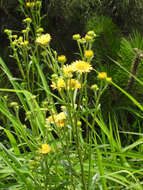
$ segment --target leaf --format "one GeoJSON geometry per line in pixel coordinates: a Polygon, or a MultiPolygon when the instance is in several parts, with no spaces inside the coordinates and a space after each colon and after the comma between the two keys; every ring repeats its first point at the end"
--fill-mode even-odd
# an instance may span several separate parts
{"type": "Polygon", "coordinates": [[[12,134],[9,130],[5,129],[2,127],[0,127],[0,129],[4,130],[4,131],[7,135],[10,141],[12,148],[13,148],[16,155],[20,155],[20,151],[17,144],[16,140],[12,134]]]}

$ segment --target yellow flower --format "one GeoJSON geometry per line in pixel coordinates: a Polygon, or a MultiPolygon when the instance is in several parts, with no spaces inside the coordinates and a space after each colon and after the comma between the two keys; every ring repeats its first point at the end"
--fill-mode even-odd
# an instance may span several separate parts
{"type": "Polygon", "coordinates": [[[27,7],[31,7],[36,5],[36,3],[34,2],[27,2],[26,5],[27,7]]]}
{"type": "Polygon", "coordinates": [[[17,41],[15,39],[12,43],[12,45],[15,45],[13,46],[17,45],[17,41]]]}
{"type": "Polygon", "coordinates": [[[102,72],[98,73],[98,74],[97,78],[100,79],[106,79],[107,77],[107,73],[105,72],[102,72]]]}
{"type": "Polygon", "coordinates": [[[85,58],[89,59],[93,57],[94,54],[92,50],[86,50],[84,54],[85,58]]]}
{"type": "Polygon", "coordinates": [[[42,144],[42,148],[41,149],[40,148],[38,152],[42,154],[46,154],[50,152],[51,152],[51,147],[47,144],[42,144]]]}
{"type": "Polygon", "coordinates": [[[17,35],[13,35],[13,38],[16,39],[17,39],[18,36],[17,35]]]}
{"type": "Polygon", "coordinates": [[[36,31],[39,32],[43,32],[45,30],[41,27],[36,31]]]}
{"type": "Polygon", "coordinates": [[[57,126],[62,127],[64,127],[66,122],[66,116],[64,112],[60,112],[56,117],[56,120],[55,121],[57,126]]]}
{"type": "Polygon", "coordinates": [[[108,77],[106,79],[107,82],[111,82],[112,80],[112,78],[108,77]]]}
{"type": "Polygon", "coordinates": [[[94,38],[91,36],[86,34],[85,39],[88,41],[90,41],[94,38]]]}
{"type": "Polygon", "coordinates": [[[66,60],[66,56],[62,55],[57,57],[59,58],[58,59],[59,63],[65,64],[63,63],[65,63],[67,59],[66,60]]]}
{"type": "Polygon", "coordinates": [[[95,84],[91,86],[91,89],[96,91],[99,90],[98,86],[95,84]]]}
{"type": "Polygon", "coordinates": [[[23,35],[24,34],[28,31],[24,29],[25,30],[22,30],[23,35]]]}
{"type": "Polygon", "coordinates": [[[73,62],[72,65],[73,71],[78,72],[81,74],[85,72],[90,72],[92,70],[92,66],[87,62],[80,60],[73,62]]]}
{"type": "Polygon", "coordinates": [[[12,31],[8,29],[5,29],[4,32],[8,35],[12,34],[12,31]]]}
{"type": "Polygon", "coordinates": [[[71,65],[64,65],[63,70],[64,75],[67,77],[71,76],[71,75],[73,71],[73,69],[71,65]]]}
{"type": "Polygon", "coordinates": [[[50,123],[53,124],[55,123],[58,127],[64,127],[67,121],[66,116],[64,112],[60,112],[60,113],[56,115],[50,116],[46,119],[47,123],[50,124],[50,123]]]}
{"type": "Polygon", "coordinates": [[[94,31],[88,31],[87,34],[88,35],[92,37],[95,37],[96,35],[94,31]]]}
{"type": "Polygon", "coordinates": [[[76,89],[80,89],[81,87],[81,85],[78,80],[73,79],[69,79],[67,82],[68,88],[72,90],[76,89]]]}
{"type": "Polygon", "coordinates": [[[81,126],[82,124],[82,122],[81,121],[77,121],[77,126],[81,126]]]}
{"type": "Polygon", "coordinates": [[[60,92],[62,88],[65,88],[65,80],[64,82],[63,78],[59,78],[58,77],[57,82],[52,82],[51,86],[54,90],[57,89],[58,89],[60,92]]]}
{"type": "Polygon", "coordinates": [[[79,43],[84,44],[86,43],[86,39],[84,38],[82,38],[78,40],[79,43]]]}
{"type": "Polygon", "coordinates": [[[21,36],[19,36],[18,41],[21,42],[23,41],[23,37],[21,36]]]}
{"type": "Polygon", "coordinates": [[[53,116],[49,116],[46,120],[46,121],[48,124],[53,123],[54,123],[56,119],[56,115],[51,115],[53,116]]]}
{"type": "Polygon", "coordinates": [[[29,2],[27,2],[26,5],[28,7],[30,7],[31,3],[29,2]]]}
{"type": "Polygon", "coordinates": [[[21,42],[21,45],[25,46],[29,44],[29,41],[28,41],[21,42]]]}
{"type": "Polygon", "coordinates": [[[72,36],[73,40],[79,40],[81,38],[80,34],[75,34],[72,36]]]}
{"type": "Polygon", "coordinates": [[[45,46],[51,41],[51,37],[50,34],[44,34],[42,35],[38,37],[37,36],[36,43],[42,44],[41,45],[45,46]]]}
{"type": "Polygon", "coordinates": [[[31,22],[32,21],[31,18],[27,17],[27,18],[23,20],[26,22],[31,22]]]}

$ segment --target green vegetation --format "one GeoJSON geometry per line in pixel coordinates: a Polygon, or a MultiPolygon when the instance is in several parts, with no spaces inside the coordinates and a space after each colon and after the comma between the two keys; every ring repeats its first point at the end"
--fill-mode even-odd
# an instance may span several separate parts
{"type": "MultiPolygon", "coordinates": [[[[118,13],[117,11],[114,20],[109,13],[113,13],[119,6],[126,12],[133,2],[138,8],[142,9],[140,1],[123,1],[114,5],[114,1],[108,1],[108,10],[106,6],[107,1],[101,1],[63,0],[59,3],[53,0],[46,5],[47,1],[37,1],[19,0],[15,6],[21,17],[22,21],[20,28],[14,29],[7,27],[2,35],[7,36],[9,43],[9,47],[6,52],[11,58],[6,63],[5,55],[0,60],[1,76],[0,91],[0,189],[5,190],[98,190],[143,190],[143,171],[142,167],[143,157],[143,138],[142,121],[143,117],[142,92],[143,82],[142,72],[143,42],[142,35],[138,27],[133,29],[130,25],[131,32],[127,31],[126,36],[124,34],[125,25],[121,27],[117,22],[118,13]],[[48,11],[49,17],[43,14],[44,10],[42,4],[48,11]],[[60,18],[61,19],[58,25],[56,19],[60,18]],[[46,19],[49,27],[50,28],[46,29],[46,19]],[[52,21],[56,21],[54,26],[52,21]]],[[[2,1],[0,9],[5,6],[6,1],[2,1]]],[[[11,1],[11,6],[15,5],[15,1],[11,1]]],[[[10,8],[6,7],[5,12],[10,8]]]]}

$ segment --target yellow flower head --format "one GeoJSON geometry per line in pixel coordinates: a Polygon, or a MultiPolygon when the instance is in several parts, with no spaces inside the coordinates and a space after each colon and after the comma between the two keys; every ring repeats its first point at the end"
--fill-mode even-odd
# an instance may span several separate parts
{"type": "Polygon", "coordinates": [[[13,35],[13,38],[16,39],[17,39],[18,36],[17,35],[13,35]]]}
{"type": "Polygon", "coordinates": [[[85,58],[89,59],[93,57],[94,54],[92,50],[86,50],[84,53],[85,58]]]}
{"type": "Polygon", "coordinates": [[[17,40],[14,40],[12,43],[13,46],[17,45],[17,40]]]}
{"type": "Polygon", "coordinates": [[[51,37],[50,34],[42,34],[41,36],[37,37],[36,42],[37,43],[42,45],[45,46],[51,41],[51,37]]]}
{"type": "Polygon", "coordinates": [[[86,43],[86,39],[84,38],[82,38],[78,40],[79,43],[84,44],[86,43]]]}
{"type": "Polygon", "coordinates": [[[57,57],[59,58],[58,59],[59,63],[65,64],[63,63],[65,63],[67,59],[66,60],[66,56],[62,55],[57,57]]]}
{"type": "Polygon", "coordinates": [[[111,82],[112,80],[112,78],[108,77],[106,79],[107,82],[111,82]]]}
{"type": "Polygon", "coordinates": [[[87,34],[86,33],[85,39],[88,41],[92,41],[93,39],[93,37],[87,34]]]}
{"type": "Polygon", "coordinates": [[[19,36],[18,40],[19,42],[23,42],[23,37],[21,36],[19,36]]]}
{"type": "Polygon", "coordinates": [[[11,35],[12,33],[12,31],[8,29],[5,29],[4,31],[7,35],[11,35]]]}
{"type": "Polygon", "coordinates": [[[24,46],[28,45],[29,43],[29,41],[26,41],[26,40],[20,43],[20,44],[24,46]]]}
{"type": "Polygon", "coordinates": [[[107,73],[105,72],[102,72],[98,73],[98,74],[97,78],[100,79],[106,79],[107,77],[107,73]]]}
{"type": "Polygon", "coordinates": [[[81,121],[77,121],[77,126],[81,126],[82,124],[82,122],[81,121]]]}
{"type": "Polygon", "coordinates": [[[36,3],[34,2],[27,2],[26,5],[28,7],[32,7],[36,5],[36,3]]]}
{"type": "Polygon", "coordinates": [[[31,22],[32,21],[31,18],[27,17],[27,18],[23,20],[26,22],[31,22]]]}
{"type": "Polygon", "coordinates": [[[64,126],[66,122],[66,116],[64,112],[60,112],[56,117],[55,123],[56,121],[57,126],[64,127],[64,126]]]}
{"type": "Polygon", "coordinates": [[[26,5],[28,7],[30,7],[31,3],[32,2],[27,2],[26,5]]]}
{"type": "Polygon", "coordinates": [[[54,90],[57,89],[58,89],[60,92],[62,88],[65,88],[65,82],[63,78],[59,78],[58,77],[57,82],[52,82],[51,86],[54,90]]]}
{"type": "Polygon", "coordinates": [[[39,31],[39,33],[44,31],[44,30],[41,26],[37,31],[38,33],[39,31]]]}
{"type": "Polygon", "coordinates": [[[48,125],[49,123],[54,124],[54,123],[59,127],[64,127],[67,121],[66,116],[64,112],[60,112],[59,114],[51,116],[50,115],[47,119],[48,125]]]}
{"type": "Polygon", "coordinates": [[[47,144],[42,144],[42,148],[41,149],[40,148],[38,152],[42,154],[46,154],[50,152],[51,152],[51,147],[47,144]]]}
{"type": "Polygon", "coordinates": [[[75,34],[72,36],[73,40],[79,40],[81,38],[80,34],[75,34]]]}
{"type": "Polygon", "coordinates": [[[99,90],[98,86],[95,84],[91,86],[91,89],[96,91],[99,90]]]}
{"type": "Polygon", "coordinates": [[[64,72],[65,77],[70,77],[73,71],[73,69],[71,65],[64,65],[63,70],[63,74],[64,72]]]}
{"type": "Polygon", "coordinates": [[[24,29],[25,30],[22,30],[23,35],[24,34],[28,31],[24,29]]]}
{"type": "Polygon", "coordinates": [[[96,35],[94,31],[88,31],[87,35],[92,36],[90,37],[95,37],[96,35]]]}
{"type": "Polygon", "coordinates": [[[78,72],[81,74],[85,72],[90,72],[92,70],[92,66],[87,62],[80,60],[73,62],[72,65],[73,71],[78,72]]]}
{"type": "Polygon", "coordinates": [[[46,120],[46,121],[48,124],[53,123],[54,123],[56,119],[56,115],[53,115],[49,116],[46,120]]]}
{"type": "Polygon", "coordinates": [[[69,79],[67,82],[68,88],[72,90],[76,89],[80,89],[81,87],[81,85],[78,80],[73,79],[69,79]]]}

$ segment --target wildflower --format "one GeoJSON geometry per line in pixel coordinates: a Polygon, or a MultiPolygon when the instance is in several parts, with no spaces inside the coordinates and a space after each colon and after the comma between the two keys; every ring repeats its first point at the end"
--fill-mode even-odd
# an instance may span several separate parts
{"type": "Polygon", "coordinates": [[[47,123],[50,124],[50,123],[53,124],[55,123],[58,127],[64,127],[67,121],[66,116],[64,112],[60,112],[59,114],[50,116],[46,119],[47,123]]]}
{"type": "Polygon", "coordinates": [[[65,64],[63,63],[65,63],[67,59],[66,60],[66,56],[62,55],[57,57],[59,58],[58,59],[59,63],[65,64]]]}
{"type": "Polygon", "coordinates": [[[63,70],[64,75],[67,77],[73,76],[71,75],[71,73],[72,75],[73,69],[71,65],[64,65],[63,70]]]}
{"type": "Polygon", "coordinates": [[[108,77],[106,79],[107,82],[111,82],[112,80],[112,78],[108,77]]]}
{"type": "Polygon", "coordinates": [[[82,124],[82,122],[81,121],[77,121],[77,126],[81,126],[82,124]]]}
{"type": "Polygon", "coordinates": [[[67,82],[68,89],[74,90],[75,89],[80,89],[81,87],[81,85],[78,80],[73,79],[69,79],[67,82]]]}
{"type": "Polygon", "coordinates": [[[58,77],[57,82],[52,82],[51,86],[54,90],[57,89],[58,89],[60,92],[62,88],[65,88],[65,80],[64,82],[63,78],[59,78],[58,77]]]}
{"type": "Polygon", "coordinates": [[[52,74],[51,76],[53,80],[57,80],[58,79],[58,75],[56,74],[52,74]]]}
{"type": "Polygon", "coordinates": [[[26,5],[28,7],[30,7],[31,3],[32,2],[27,2],[26,5]]]}
{"type": "Polygon", "coordinates": [[[86,39],[84,38],[82,38],[78,40],[79,43],[84,44],[86,43],[86,39]]]}
{"type": "Polygon", "coordinates": [[[56,119],[56,115],[53,115],[49,116],[46,120],[46,121],[48,124],[53,123],[54,123],[56,119]]]}
{"type": "Polygon", "coordinates": [[[55,111],[52,107],[51,112],[53,114],[55,114],[55,111]]]}
{"type": "Polygon", "coordinates": [[[18,36],[17,35],[13,35],[13,38],[16,39],[17,39],[18,36]]]}
{"type": "Polygon", "coordinates": [[[85,40],[90,41],[94,40],[93,39],[93,37],[89,35],[86,34],[85,39],[85,40]]]}
{"type": "Polygon", "coordinates": [[[45,30],[41,27],[36,31],[39,32],[43,32],[45,30]]]}
{"type": "Polygon", "coordinates": [[[79,40],[81,38],[80,34],[75,34],[72,36],[73,40],[79,40]]]}
{"type": "Polygon", "coordinates": [[[96,35],[94,31],[88,31],[87,34],[88,36],[95,37],[96,35]]]}
{"type": "Polygon", "coordinates": [[[100,79],[106,79],[107,77],[107,73],[105,72],[102,72],[98,73],[98,74],[97,78],[100,79]]]}
{"type": "Polygon", "coordinates": [[[66,122],[66,116],[64,112],[60,112],[56,117],[56,120],[55,121],[57,126],[62,127],[64,127],[66,122]]]}
{"type": "Polygon", "coordinates": [[[28,31],[24,29],[25,30],[22,30],[23,35],[24,34],[28,31]]]}
{"type": "Polygon", "coordinates": [[[32,21],[31,18],[27,17],[27,18],[23,20],[28,23],[32,21]]]}
{"type": "Polygon", "coordinates": [[[13,46],[17,45],[17,41],[15,39],[12,43],[13,46]]]}
{"type": "Polygon", "coordinates": [[[84,54],[84,56],[88,59],[92,58],[94,54],[92,50],[86,50],[84,54]]]}
{"type": "Polygon", "coordinates": [[[32,7],[36,5],[36,3],[34,2],[27,2],[26,5],[28,7],[32,7]]]}
{"type": "Polygon", "coordinates": [[[36,43],[42,44],[41,45],[45,46],[51,41],[51,37],[50,34],[46,33],[48,34],[44,34],[38,37],[37,36],[36,43]]]}
{"type": "Polygon", "coordinates": [[[21,36],[19,36],[18,40],[19,42],[23,42],[23,37],[21,36]]]}
{"type": "Polygon", "coordinates": [[[29,44],[29,41],[24,40],[26,41],[21,42],[21,45],[25,46],[29,44]]]}
{"type": "Polygon", "coordinates": [[[42,154],[46,154],[50,152],[51,152],[51,147],[47,144],[42,144],[42,148],[37,151],[42,154]]]}
{"type": "Polygon", "coordinates": [[[8,29],[5,29],[4,31],[7,35],[11,35],[12,33],[12,31],[8,29]]]}
{"type": "Polygon", "coordinates": [[[78,72],[81,74],[85,72],[90,72],[92,70],[92,66],[87,62],[80,60],[73,62],[72,65],[73,71],[78,72]]]}
{"type": "Polygon", "coordinates": [[[91,86],[91,89],[96,91],[99,90],[98,86],[95,84],[91,86]]]}

